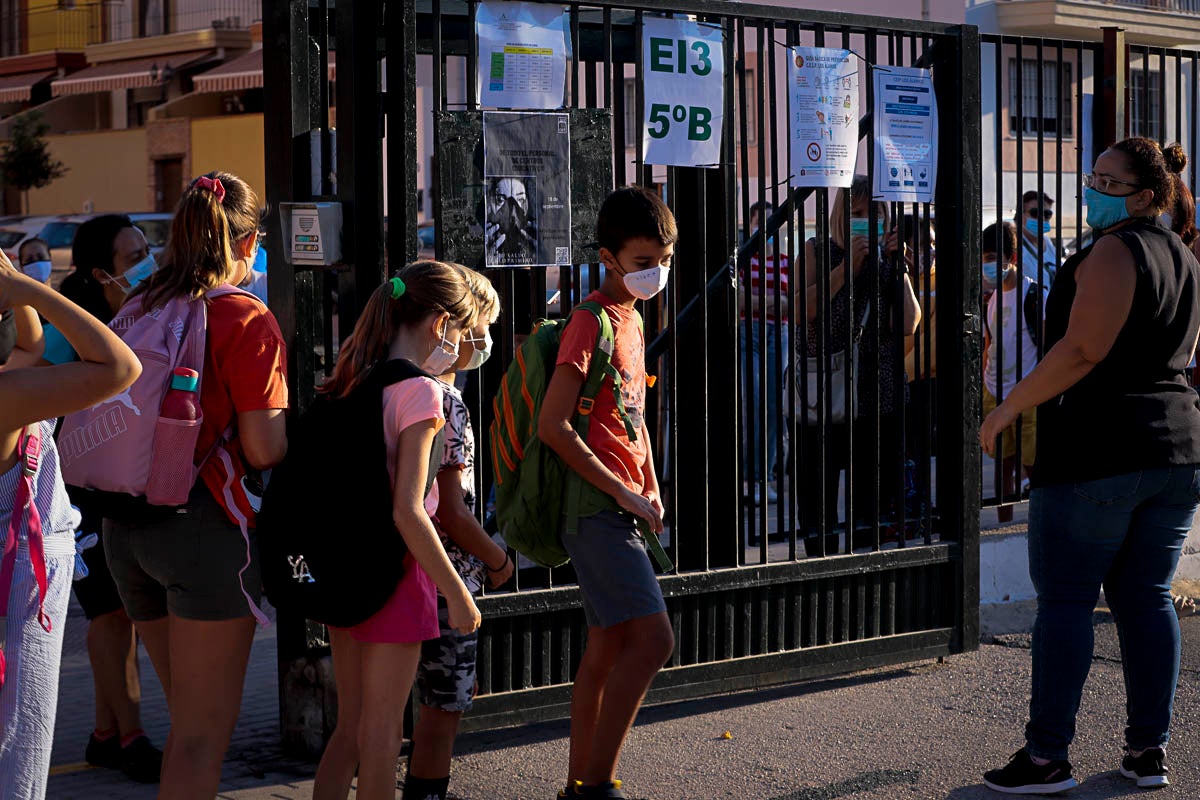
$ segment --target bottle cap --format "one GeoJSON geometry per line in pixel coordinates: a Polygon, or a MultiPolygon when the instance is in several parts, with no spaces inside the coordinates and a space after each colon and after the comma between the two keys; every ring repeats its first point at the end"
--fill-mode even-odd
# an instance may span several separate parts
{"type": "Polygon", "coordinates": [[[199,376],[198,372],[189,368],[179,367],[174,370],[171,385],[171,389],[193,392],[197,392],[198,386],[199,376]]]}

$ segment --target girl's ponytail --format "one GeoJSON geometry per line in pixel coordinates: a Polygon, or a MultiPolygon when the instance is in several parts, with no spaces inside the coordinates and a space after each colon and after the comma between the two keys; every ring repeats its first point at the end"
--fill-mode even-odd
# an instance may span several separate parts
{"type": "Polygon", "coordinates": [[[319,392],[342,398],[356,388],[367,376],[374,365],[385,358],[390,345],[402,328],[418,324],[432,313],[447,312],[454,321],[465,327],[473,324],[477,313],[475,300],[459,266],[441,262],[428,260],[414,262],[400,269],[393,277],[373,291],[352,332],[343,343],[332,376],[320,387],[319,392]]]}

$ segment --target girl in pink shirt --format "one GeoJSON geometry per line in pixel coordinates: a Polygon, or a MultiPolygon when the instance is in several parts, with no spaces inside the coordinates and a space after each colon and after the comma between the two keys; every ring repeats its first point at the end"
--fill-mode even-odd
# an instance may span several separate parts
{"type": "Polygon", "coordinates": [[[465,635],[477,629],[481,618],[470,594],[447,557],[430,517],[439,504],[436,481],[426,495],[427,477],[434,438],[444,424],[442,390],[433,376],[445,373],[457,360],[462,331],[473,326],[477,307],[461,272],[448,264],[426,260],[407,265],[371,296],[354,330],[342,348],[334,374],[322,390],[339,397],[351,392],[381,360],[406,359],[430,376],[408,379],[387,388],[384,395],[384,424],[396,527],[408,547],[403,578],[384,608],[353,628],[329,629],[339,703],[338,723],[321,760],[313,790],[314,800],[345,800],[357,769],[358,799],[394,798],[396,763],[403,740],[403,714],[424,640],[438,637],[437,590],[446,598],[451,626],[465,635]]]}

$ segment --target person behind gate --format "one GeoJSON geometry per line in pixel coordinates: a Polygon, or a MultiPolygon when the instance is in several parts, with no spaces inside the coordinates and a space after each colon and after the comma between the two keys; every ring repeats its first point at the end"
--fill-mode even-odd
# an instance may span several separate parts
{"type": "Polygon", "coordinates": [[[0,531],[4,544],[0,568],[0,796],[8,800],[37,800],[45,796],[56,712],[59,666],[75,557],[74,533],[80,516],[71,506],[59,472],[59,455],[53,439],[53,422],[41,422],[97,404],[127,389],[141,373],[138,360],[119,338],[89,314],[36,279],[20,274],[0,251],[0,531]],[[53,324],[81,357],[78,362],[52,367],[3,369],[19,342],[15,315],[28,306],[53,324]]]}
{"type": "Polygon", "coordinates": [[[587,645],[576,675],[572,701],[568,783],[558,797],[625,798],[615,777],[620,751],[650,683],[674,650],[674,635],[638,523],[642,519],[654,536],[663,530],[663,509],[643,415],[647,385],[644,338],[635,302],[651,298],[665,287],[677,236],[675,218],[656,193],[634,186],[617,190],[604,201],[597,223],[597,238],[606,275],[600,288],[586,299],[600,305],[611,321],[615,339],[610,365],[622,376],[622,398],[625,414],[621,414],[608,377],[595,399],[586,442],[579,437],[572,423],[601,329],[598,317],[587,313],[573,314],[565,329],[538,423],[538,435],[582,480],[586,490],[578,520],[564,520],[564,527],[577,522],[577,530],[563,535],[563,544],[576,570],[588,627],[587,645]]]}
{"type": "MultiPolygon", "coordinates": [[[[438,474],[439,500],[435,524],[442,536],[446,554],[471,593],[502,585],[512,576],[514,565],[506,550],[491,539],[476,518],[474,465],[476,444],[467,406],[454,381],[456,372],[479,369],[491,354],[492,340],[488,329],[498,321],[501,306],[499,296],[489,280],[477,271],[458,265],[478,305],[478,320],[462,339],[460,356],[449,372],[438,376],[442,384],[446,437],[438,474]]],[[[440,592],[438,598],[439,638],[424,641],[415,679],[420,707],[404,789],[404,800],[445,800],[455,737],[463,714],[470,709],[475,693],[477,632],[463,634],[451,627],[446,599],[440,592]]]]}
{"type": "MultiPolygon", "coordinates": [[[[367,379],[376,363],[402,359],[419,366],[423,374],[387,386],[383,392],[383,415],[394,522],[408,549],[402,578],[382,609],[354,627],[329,629],[338,698],[338,721],[320,762],[313,789],[314,800],[346,800],[357,770],[358,800],[390,800],[395,797],[396,765],[403,741],[404,713],[421,653],[421,642],[439,638],[437,591],[446,599],[448,627],[463,636],[476,632],[481,618],[470,593],[447,556],[431,519],[439,505],[439,485],[427,474],[437,434],[445,423],[442,384],[432,376],[444,374],[459,362],[461,338],[477,317],[476,303],[460,268],[437,261],[420,261],[408,265],[372,293],[350,337],[343,344],[333,375],[320,390],[340,398],[348,395],[367,379]]],[[[352,509],[356,498],[341,499],[352,509]]]]}
{"type": "Polygon", "coordinates": [[[1095,242],[1066,261],[1051,289],[1046,308],[1045,356],[986,419],[979,434],[984,451],[994,452],[996,437],[1021,414],[1038,407],[1039,430],[1029,513],[1029,564],[1038,604],[1033,633],[1033,675],[1026,743],[1003,768],[985,773],[985,783],[996,791],[1018,794],[1051,793],[1077,786],[1067,759],[1084,686],[1093,657],[1093,610],[1102,586],[1118,627],[1127,695],[1127,724],[1120,773],[1144,789],[1168,785],[1166,753],[1180,662],[1180,632],[1169,589],[1200,498],[1200,402],[1184,374],[1200,337],[1200,264],[1182,240],[1155,220],[1172,203],[1179,177],[1170,174],[1157,142],[1133,137],[1114,144],[1097,158],[1093,174],[1086,176],[1088,224],[1098,235],[1095,242]]]}

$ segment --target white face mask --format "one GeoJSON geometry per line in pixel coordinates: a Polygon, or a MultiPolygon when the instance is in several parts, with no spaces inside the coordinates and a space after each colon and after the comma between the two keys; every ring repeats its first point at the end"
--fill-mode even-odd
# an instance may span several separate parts
{"type": "Polygon", "coordinates": [[[465,368],[467,370],[474,370],[479,368],[487,361],[491,354],[493,345],[493,341],[489,332],[485,331],[482,350],[476,343],[480,340],[469,340],[474,348],[472,355],[465,368]]]}
{"type": "Polygon", "coordinates": [[[49,260],[39,260],[22,265],[21,270],[28,276],[41,283],[45,283],[49,281],[52,270],[52,262],[49,260]]]}
{"type": "Polygon", "coordinates": [[[656,266],[651,268],[624,274],[622,278],[627,290],[637,299],[645,301],[649,300],[658,294],[666,287],[669,277],[670,267],[656,266]]]}
{"type": "Polygon", "coordinates": [[[441,341],[421,364],[421,369],[433,376],[439,376],[445,374],[452,369],[459,359],[459,346],[457,342],[452,343],[447,340],[448,322],[443,329],[441,341]]]}

